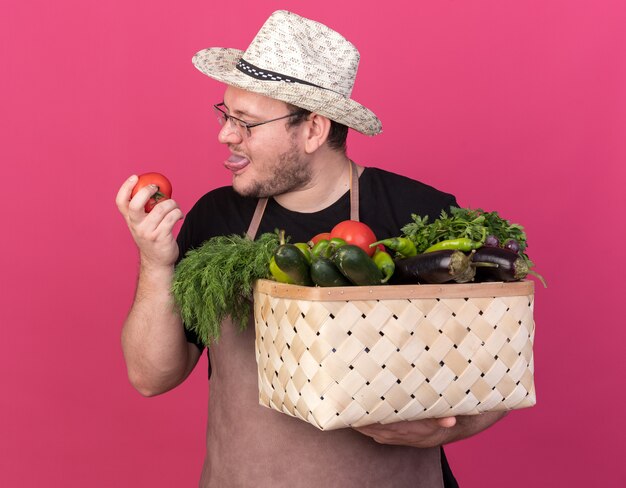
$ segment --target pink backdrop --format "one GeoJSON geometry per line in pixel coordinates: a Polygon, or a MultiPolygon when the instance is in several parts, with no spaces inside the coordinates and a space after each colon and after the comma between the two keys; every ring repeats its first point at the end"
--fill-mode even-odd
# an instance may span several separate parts
{"type": "Polygon", "coordinates": [[[222,87],[193,69],[190,56],[201,48],[218,45],[244,48],[270,12],[281,7],[320,20],[342,32],[358,46],[363,56],[354,97],[379,114],[386,132],[375,139],[353,134],[349,154],[361,164],[384,167],[422,180],[456,194],[461,204],[496,211],[527,228],[531,255],[550,287],[536,289],[536,379],[538,406],[514,413],[488,432],[447,448],[456,474],[464,487],[626,486],[626,472],[623,461],[625,357],[622,346],[626,338],[623,315],[625,214],[626,108],[626,14],[621,0],[439,1],[384,2],[377,8],[364,8],[362,1],[274,2],[162,1],[8,0],[0,8],[1,57],[0,96],[0,132],[2,152],[2,227],[0,281],[0,487],[163,487],[196,485],[202,458],[208,387],[205,358],[186,384],[163,397],[142,399],[128,384],[119,344],[120,327],[132,298],[137,262],[136,251],[112,200],[120,184],[130,173],[154,170],[169,174],[183,211],[207,190],[229,181],[220,163],[227,151],[218,145],[210,105],[221,99],[222,87]]]}

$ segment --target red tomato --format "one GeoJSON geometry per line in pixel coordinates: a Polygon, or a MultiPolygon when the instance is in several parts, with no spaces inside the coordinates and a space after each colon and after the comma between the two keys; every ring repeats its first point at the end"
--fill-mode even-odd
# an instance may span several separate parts
{"type": "Polygon", "coordinates": [[[370,257],[375,253],[376,247],[370,248],[370,244],[375,243],[377,239],[374,233],[369,226],[361,222],[350,220],[346,220],[336,225],[331,232],[331,238],[339,237],[345,240],[349,244],[355,245],[363,249],[370,257]]]}
{"type": "Polygon", "coordinates": [[[310,242],[314,245],[321,240],[330,240],[330,232],[325,232],[327,233],[322,233],[318,234],[312,238],[311,238],[309,242],[310,242]]]}
{"type": "Polygon", "coordinates": [[[141,189],[148,185],[153,184],[157,186],[158,190],[145,205],[145,211],[150,212],[154,207],[157,204],[161,201],[171,198],[172,192],[172,187],[170,182],[163,174],[152,172],[140,175],[137,183],[133,189],[131,195],[131,199],[141,189]]]}

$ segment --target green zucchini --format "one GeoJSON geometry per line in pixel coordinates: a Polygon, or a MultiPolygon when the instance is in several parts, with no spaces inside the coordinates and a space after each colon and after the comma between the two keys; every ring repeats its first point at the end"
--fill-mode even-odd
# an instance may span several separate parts
{"type": "Polygon", "coordinates": [[[336,250],[332,258],[333,262],[341,272],[345,276],[354,284],[360,286],[372,286],[381,284],[383,277],[382,273],[374,262],[363,249],[353,245],[345,245],[336,250]]]}
{"type": "Polygon", "coordinates": [[[312,261],[311,248],[305,243],[295,243],[294,246],[296,246],[302,253],[305,257],[307,261],[308,264],[310,265],[312,261]]]}
{"type": "Polygon", "coordinates": [[[276,265],[292,280],[293,284],[305,286],[312,286],[312,281],[310,275],[310,267],[306,258],[299,248],[292,244],[283,244],[275,251],[274,256],[276,265]]]}
{"type": "Polygon", "coordinates": [[[289,276],[285,272],[280,269],[276,263],[274,255],[272,256],[269,267],[272,277],[277,281],[281,283],[292,284],[294,283],[289,276]]]}
{"type": "Polygon", "coordinates": [[[319,257],[312,262],[310,271],[313,282],[317,285],[323,287],[349,286],[352,284],[339,270],[329,258],[319,257]]]}

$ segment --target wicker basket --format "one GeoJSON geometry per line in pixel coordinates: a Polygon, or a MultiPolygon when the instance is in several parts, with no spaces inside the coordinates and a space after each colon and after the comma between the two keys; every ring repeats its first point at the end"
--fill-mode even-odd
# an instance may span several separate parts
{"type": "Polygon", "coordinates": [[[354,426],[457,415],[475,414],[486,411],[525,408],[535,404],[533,352],[534,324],[533,316],[534,292],[533,282],[319,288],[280,284],[272,281],[259,280],[254,289],[254,307],[260,404],[306,421],[323,430],[354,426]]]}

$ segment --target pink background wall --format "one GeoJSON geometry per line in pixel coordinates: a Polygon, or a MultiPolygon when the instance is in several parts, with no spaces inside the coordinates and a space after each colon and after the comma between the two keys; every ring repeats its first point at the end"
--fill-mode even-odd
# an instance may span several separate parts
{"type": "Polygon", "coordinates": [[[447,448],[455,472],[463,487],[626,486],[626,470],[622,461],[625,427],[624,280],[626,121],[626,14],[621,0],[433,1],[384,2],[372,9],[361,2],[257,1],[253,2],[163,1],[8,0],[0,8],[0,137],[2,152],[0,310],[0,487],[159,487],[195,486],[203,453],[207,387],[206,358],[183,386],[165,396],[144,400],[128,384],[119,344],[120,327],[132,298],[137,262],[136,251],[112,200],[120,184],[131,172],[164,171],[173,180],[175,196],[185,211],[208,189],[228,183],[210,105],[221,99],[222,87],[197,72],[190,63],[194,51],[214,45],[245,48],[269,13],[282,7],[319,20],[342,32],[358,46],[363,56],[354,97],[379,114],[386,132],[378,137],[350,136],[350,155],[361,164],[384,167],[422,180],[456,194],[461,204],[496,211],[527,228],[530,254],[549,283],[549,289],[537,288],[536,382],[539,406],[515,413],[488,432],[447,448]]]}

